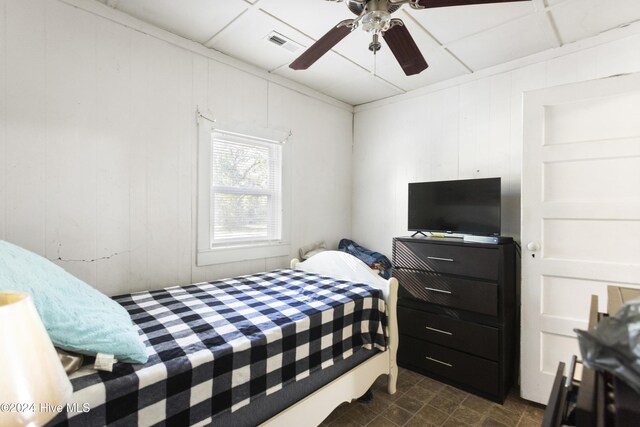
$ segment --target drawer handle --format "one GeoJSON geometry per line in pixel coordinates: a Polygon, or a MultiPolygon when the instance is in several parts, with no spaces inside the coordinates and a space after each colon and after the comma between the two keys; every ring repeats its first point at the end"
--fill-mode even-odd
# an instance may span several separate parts
{"type": "Polygon", "coordinates": [[[439,289],[427,287],[425,287],[425,290],[431,291],[448,294],[452,294],[452,292],[450,291],[439,289]]]}
{"type": "Polygon", "coordinates": [[[449,258],[445,258],[437,257],[427,256],[428,259],[433,260],[439,261],[454,262],[454,259],[449,258]]]}
{"type": "Polygon", "coordinates": [[[446,331],[435,328],[429,327],[430,326],[425,326],[426,329],[439,333],[451,336],[454,335],[450,332],[446,331]]]}
{"type": "Polygon", "coordinates": [[[437,359],[426,356],[426,360],[427,359],[434,362],[444,365],[448,367],[453,367],[453,365],[449,363],[441,361],[437,359]]]}

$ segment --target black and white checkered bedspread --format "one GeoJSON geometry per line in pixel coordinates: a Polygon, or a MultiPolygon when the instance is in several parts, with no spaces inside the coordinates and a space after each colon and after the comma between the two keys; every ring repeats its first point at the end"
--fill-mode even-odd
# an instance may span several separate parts
{"type": "Polygon", "coordinates": [[[290,382],[302,379],[349,356],[361,348],[385,350],[385,304],[380,291],[366,285],[356,284],[293,270],[278,270],[271,272],[218,281],[121,296],[113,298],[125,307],[141,330],[150,358],[145,365],[116,364],[112,373],[84,368],[71,377],[74,390],[71,405],[76,405],[80,413],[63,412],[53,420],[52,425],[203,425],[209,424],[215,414],[240,408],[259,396],[277,391],[290,382]],[[81,412],[84,404],[89,403],[89,412],[81,412]]]}

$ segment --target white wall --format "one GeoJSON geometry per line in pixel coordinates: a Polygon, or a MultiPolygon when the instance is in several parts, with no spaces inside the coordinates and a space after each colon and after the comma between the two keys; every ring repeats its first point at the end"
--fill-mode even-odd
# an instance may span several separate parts
{"type": "Polygon", "coordinates": [[[178,47],[187,41],[168,42],[56,0],[0,0],[0,238],[40,253],[109,295],[247,273],[288,265],[288,256],[200,268],[195,266],[195,213],[197,137],[195,115],[197,107],[215,116],[247,121],[263,126],[290,128],[294,167],[292,191],[292,255],[296,255],[298,247],[323,238],[333,247],[341,237],[350,235],[352,113],[349,107],[303,94],[292,85],[274,83],[266,73],[246,72],[197,52],[195,44],[193,49],[178,47]]]}
{"type": "MultiPolygon", "coordinates": [[[[525,91],[630,72],[640,71],[640,36],[635,26],[634,35],[581,50],[571,46],[541,55],[549,58],[519,68],[482,77],[465,78],[462,83],[444,82],[441,90],[429,89],[392,98],[356,108],[354,127],[353,215],[352,220],[353,237],[357,242],[391,256],[392,237],[407,235],[407,182],[415,182],[500,176],[503,188],[502,234],[520,238],[520,193],[523,125],[522,116],[522,95],[525,91]],[[565,50],[574,52],[559,56],[565,50]]],[[[605,35],[584,44],[597,45],[605,35]]]]}

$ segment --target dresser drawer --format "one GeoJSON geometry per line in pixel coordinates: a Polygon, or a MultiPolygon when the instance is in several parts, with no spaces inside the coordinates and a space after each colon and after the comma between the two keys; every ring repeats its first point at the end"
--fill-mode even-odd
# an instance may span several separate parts
{"type": "Polygon", "coordinates": [[[393,257],[395,267],[408,268],[433,272],[438,272],[491,280],[498,280],[500,256],[500,251],[498,247],[494,248],[470,247],[430,243],[395,241],[393,257]]]}
{"type": "Polygon", "coordinates": [[[464,353],[405,335],[401,335],[399,343],[398,360],[401,364],[406,364],[419,370],[429,372],[469,386],[489,394],[495,395],[499,393],[500,376],[498,363],[464,353]]]}
{"type": "Polygon", "coordinates": [[[398,319],[400,333],[472,354],[496,361],[499,359],[499,330],[496,328],[429,313],[404,307],[398,307],[398,319]]]}
{"type": "Polygon", "coordinates": [[[399,281],[399,298],[409,297],[448,307],[466,310],[493,316],[498,316],[498,285],[496,284],[426,273],[412,270],[396,269],[393,274],[399,281]]]}

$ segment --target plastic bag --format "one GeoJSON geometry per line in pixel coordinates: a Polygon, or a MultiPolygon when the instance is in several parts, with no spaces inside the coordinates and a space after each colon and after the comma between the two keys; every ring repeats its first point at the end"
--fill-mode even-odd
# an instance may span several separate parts
{"type": "Polygon", "coordinates": [[[627,303],[613,316],[603,318],[598,324],[595,330],[591,332],[576,329],[581,352],[584,364],[589,368],[607,371],[624,381],[637,392],[640,393],[640,300],[635,300],[627,303]]]}

